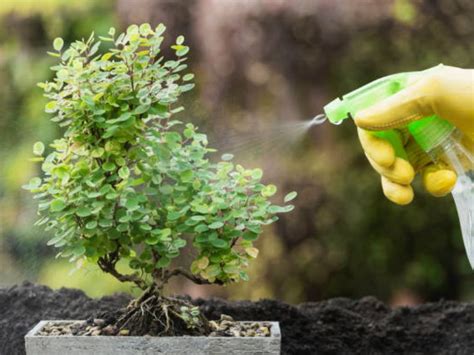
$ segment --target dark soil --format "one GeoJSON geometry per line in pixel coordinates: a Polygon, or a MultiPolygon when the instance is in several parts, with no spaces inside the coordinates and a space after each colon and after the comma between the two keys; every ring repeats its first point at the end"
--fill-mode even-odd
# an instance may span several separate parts
{"type": "MultiPolygon", "coordinates": [[[[315,303],[308,303],[295,306],[272,300],[264,300],[257,302],[228,302],[217,299],[194,301],[209,319],[218,319],[222,313],[227,314],[238,320],[258,320],[279,321],[282,329],[283,354],[398,354],[403,353],[436,354],[443,353],[470,354],[474,353],[474,303],[464,303],[445,301],[425,304],[417,307],[391,309],[371,296],[360,300],[336,299],[315,303]]],[[[100,299],[90,299],[78,290],[62,289],[56,292],[46,287],[26,283],[9,289],[0,289],[0,354],[7,355],[24,354],[23,337],[28,330],[41,319],[84,319],[125,306],[129,301],[129,296],[117,295],[100,299]]]]}

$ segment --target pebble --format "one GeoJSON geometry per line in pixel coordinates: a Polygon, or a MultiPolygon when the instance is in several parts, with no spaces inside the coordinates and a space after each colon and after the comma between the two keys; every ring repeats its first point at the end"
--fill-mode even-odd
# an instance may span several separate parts
{"type": "Polygon", "coordinates": [[[93,322],[95,325],[101,327],[105,325],[105,320],[103,319],[97,319],[99,318],[95,319],[94,318],[93,322]]]}
{"type": "MultiPolygon", "coordinates": [[[[49,323],[40,331],[39,335],[46,336],[65,336],[69,335],[84,336],[130,336],[130,329],[123,329],[119,330],[115,325],[111,324],[105,326],[106,322],[104,319],[98,318],[88,321],[79,321],[63,324],[59,324],[55,325],[53,322],[49,323]]],[[[271,333],[271,327],[268,323],[262,322],[251,322],[237,323],[231,316],[225,315],[221,315],[220,319],[209,321],[209,325],[211,332],[208,336],[215,337],[229,336],[234,337],[269,337],[271,333]]]]}
{"type": "Polygon", "coordinates": [[[116,335],[118,330],[116,326],[112,325],[108,325],[102,329],[102,334],[107,336],[116,335]]]}

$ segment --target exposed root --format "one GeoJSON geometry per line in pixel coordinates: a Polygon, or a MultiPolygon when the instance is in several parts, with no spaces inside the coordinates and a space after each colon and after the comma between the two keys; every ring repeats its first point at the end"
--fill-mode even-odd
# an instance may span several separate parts
{"type": "Polygon", "coordinates": [[[130,331],[130,335],[134,335],[173,336],[178,334],[195,335],[208,335],[210,331],[209,321],[203,315],[198,312],[196,307],[182,299],[167,297],[161,295],[153,289],[147,289],[140,298],[132,301],[118,318],[115,324],[119,331],[126,329],[130,331]]]}

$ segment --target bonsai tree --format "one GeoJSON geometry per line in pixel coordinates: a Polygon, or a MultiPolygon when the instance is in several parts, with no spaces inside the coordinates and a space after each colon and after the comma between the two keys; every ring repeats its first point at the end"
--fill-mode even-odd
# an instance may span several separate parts
{"type": "MultiPolygon", "coordinates": [[[[184,322],[189,328],[205,327],[206,321],[197,310],[183,300],[164,297],[163,288],[172,277],[182,276],[198,284],[226,284],[248,279],[245,268],[259,253],[253,244],[265,226],[277,220],[276,214],[292,210],[293,206],[273,206],[269,199],[277,190],[275,186],[261,184],[262,173],[260,169],[249,170],[231,162],[233,155],[223,154],[220,162],[214,162],[208,157],[214,150],[208,147],[207,137],[192,124],[179,121],[174,116],[184,109],[177,105],[179,95],[193,88],[193,73],[182,74],[187,69],[186,58],[189,48],[185,46],[183,36],[179,36],[172,47],[176,58],[166,61],[160,51],[165,27],[161,23],[155,30],[148,24],[130,26],[127,31],[116,36],[113,28],[97,42],[93,33],[87,40],[77,41],[64,50],[62,38],[54,39],[52,56],[59,60],[52,68],[56,75],[52,81],[39,84],[49,101],[44,108],[64,131],[63,137],[50,144],[45,158],[45,147],[40,141],[33,146],[35,160],[42,162],[43,177],[33,177],[27,186],[39,203],[39,219],[35,224],[44,226],[55,235],[48,243],[59,249],[58,256],[67,258],[78,265],[85,260],[96,262],[100,269],[121,281],[132,283],[145,291],[129,308],[120,321],[122,325],[134,318],[141,327],[149,327],[154,319],[166,319],[157,329],[157,333],[170,333],[170,318],[184,322]],[[186,267],[175,266],[173,262],[188,244],[193,247],[185,249],[192,255],[192,263],[186,267]],[[117,270],[117,263],[122,259],[127,261],[132,272],[124,273],[117,270]],[[99,53],[101,41],[107,44],[105,52],[99,53]],[[143,313],[143,304],[148,312],[143,313]]],[[[285,203],[297,196],[293,191],[285,199],[285,203]]]]}

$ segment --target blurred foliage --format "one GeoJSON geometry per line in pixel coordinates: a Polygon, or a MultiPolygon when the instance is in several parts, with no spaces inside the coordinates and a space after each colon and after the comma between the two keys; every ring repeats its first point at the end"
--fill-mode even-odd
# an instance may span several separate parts
{"type": "MultiPolygon", "coordinates": [[[[86,265],[79,270],[71,271],[71,264],[63,259],[46,263],[37,276],[37,282],[41,283],[53,288],[68,287],[83,289],[85,293],[91,297],[100,297],[105,295],[109,295],[115,292],[124,292],[131,293],[136,296],[140,295],[141,290],[128,284],[121,283],[109,274],[105,274],[95,263],[86,265]]],[[[130,272],[131,270],[125,266],[119,264],[118,269],[123,272],[130,272]]]]}
{"type": "MultiPolygon", "coordinates": [[[[281,136],[271,142],[285,149],[263,146],[259,154],[252,154],[259,146],[258,135],[269,128],[315,116],[329,100],[381,76],[396,72],[424,69],[441,63],[464,67],[474,67],[474,2],[467,0],[394,0],[348,1],[316,0],[287,1],[151,0],[82,1],[49,1],[55,4],[54,16],[37,9],[24,13],[13,2],[1,3],[3,16],[0,32],[0,105],[4,108],[0,116],[0,239],[3,243],[0,253],[8,254],[20,270],[31,267],[27,260],[38,257],[35,272],[49,261],[41,246],[44,238],[30,231],[34,217],[29,199],[18,188],[32,175],[32,165],[25,161],[35,140],[49,141],[57,135],[42,112],[44,102],[34,83],[47,78],[46,43],[59,34],[67,41],[95,29],[101,34],[116,20],[119,27],[138,22],[165,23],[173,36],[183,32],[192,50],[191,68],[196,74],[198,89],[184,104],[187,116],[210,135],[211,145],[229,149],[239,163],[263,168],[269,181],[273,181],[285,191],[295,190],[299,192],[295,211],[267,230],[259,242],[260,260],[249,269],[250,281],[235,287],[204,291],[234,298],[274,297],[293,302],[339,296],[359,297],[370,294],[389,301],[406,289],[423,301],[443,298],[466,299],[474,295],[474,284],[463,246],[452,198],[437,199],[427,196],[418,186],[416,200],[408,207],[394,206],[383,198],[377,175],[371,170],[358,144],[354,126],[349,121],[341,126],[324,125],[312,129],[296,150],[289,150],[281,136]],[[235,136],[245,147],[229,144],[235,136]]],[[[199,293],[183,282],[181,292],[199,293]]],[[[40,280],[56,279],[52,272],[40,280]]],[[[34,271],[24,274],[33,279],[34,271]]]]}

